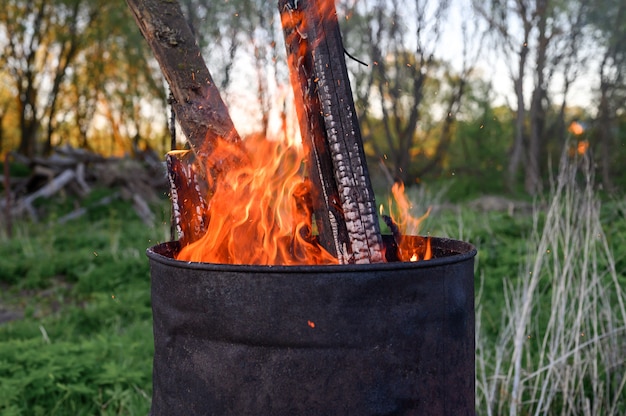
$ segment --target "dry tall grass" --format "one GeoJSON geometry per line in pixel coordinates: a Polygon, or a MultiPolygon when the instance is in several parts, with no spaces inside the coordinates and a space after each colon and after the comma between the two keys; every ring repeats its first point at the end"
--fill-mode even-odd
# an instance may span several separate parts
{"type": "Polygon", "coordinates": [[[476,334],[476,411],[482,415],[531,415],[613,415],[626,413],[626,314],[624,290],[619,285],[614,259],[600,221],[600,202],[594,190],[593,175],[587,159],[573,160],[565,154],[561,161],[558,176],[552,183],[551,198],[546,211],[535,210],[533,231],[528,240],[528,253],[517,279],[505,279],[503,285],[506,308],[502,312],[502,326],[497,340],[491,340],[481,332],[481,298],[477,299],[476,334]]]}

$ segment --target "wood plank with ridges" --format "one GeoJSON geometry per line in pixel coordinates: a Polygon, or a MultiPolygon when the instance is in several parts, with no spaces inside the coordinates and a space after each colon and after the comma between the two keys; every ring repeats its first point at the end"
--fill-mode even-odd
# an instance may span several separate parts
{"type": "MultiPolygon", "coordinates": [[[[336,189],[339,200],[341,217],[338,223],[347,230],[348,237],[346,258],[349,263],[371,263],[384,261],[383,247],[374,197],[365,158],[359,124],[357,119],[345,62],[343,45],[333,0],[286,0],[280,0],[279,4],[286,40],[292,82],[296,98],[296,106],[319,108],[319,114],[311,111],[298,111],[303,138],[311,143],[311,151],[324,160],[318,161],[318,165],[332,165],[332,171],[318,169],[312,176],[319,175],[323,189],[336,189]],[[308,129],[311,124],[320,124],[316,119],[321,115],[323,121],[320,126],[324,131],[308,129]],[[314,138],[304,138],[305,134],[311,134],[314,138]],[[310,104],[311,100],[320,104],[310,104]]],[[[329,214],[332,210],[329,201],[324,201],[329,214]]]]}

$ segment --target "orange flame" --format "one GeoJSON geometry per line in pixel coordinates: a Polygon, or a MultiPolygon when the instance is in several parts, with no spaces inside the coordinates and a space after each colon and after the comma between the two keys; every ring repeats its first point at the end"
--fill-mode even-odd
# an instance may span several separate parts
{"type": "MultiPolygon", "coordinates": [[[[266,265],[337,264],[338,260],[319,245],[313,233],[312,214],[312,194],[311,183],[302,176],[302,166],[305,155],[301,147],[296,145],[289,146],[257,136],[249,136],[241,146],[219,139],[215,148],[204,162],[210,197],[204,207],[194,206],[194,200],[190,198],[180,202],[190,204],[185,210],[196,212],[199,208],[206,210],[202,216],[208,219],[205,234],[197,240],[185,245],[177,256],[177,260],[209,263],[266,265]]],[[[410,211],[412,207],[404,191],[404,184],[393,185],[392,192],[396,206],[397,224],[403,235],[412,235],[417,232],[420,224],[428,215],[430,211],[418,218],[411,216],[410,211]]],[[[432,257],[430,239],[399,239],[398,258],[402,261],[428,260],[432,257]]]]}
{"type": "MultiPolygon", "coordinates": [[[[393,199],[397,206],[397,212],[394,219],[397,221],[397,225],[402,235],[417,235],[421,222],[430,215],[431,208],[429,208],[425,214],[420,217],[415,217],[411,215],[411,211],[412,205],[405,193],[405,188],[404,184],[400,182],[396,182],[392,188],[393,199]]],[[[428,260],[432,258],[432,251],[431,249],[430,236],[423,241],[419,239],[408,239],[400,238],[398,250],[398,256],[401,261],[411,261],[428,260]]],[[[390,211],[393,206],[393,201],[389,200],[390,211]]]]}
{"type": "Polygon", "coordinates": [[[286,146],[256,136],[247,138],[244,142],[245,157],[238,155],[237,159],[247,161],[236,166],[224,167],[219,164],[232,152],[241,152],[241,148],[230,145],[225,141],[219,141],[216,149],[206,162],[207,178],[213,178],[210,173],[218,169],[220,173],[219,180],[208,180],[213,191],[207,207],[210,217],[205,235],[198,240],[182,248],[176,259],[187,261],[232,264],[281,265],[308,264],[333,264],[339,261],[317,244],[312,232],[310,194],[310,185],[300,174],[303,157],[302,150],[294,146],[286,146]]]}

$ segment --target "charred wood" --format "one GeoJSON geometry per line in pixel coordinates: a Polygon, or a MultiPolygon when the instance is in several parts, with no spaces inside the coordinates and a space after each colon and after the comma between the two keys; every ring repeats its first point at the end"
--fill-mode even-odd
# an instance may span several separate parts
{"type": "Polygon", "coordinates": [[[290,1],[280,1],[279,5],[286,44],[289,69],[303,143],[307,156],[307,168],[313,191],[312,199],[313,213],[316,220],[321,245],[343,263],[347,263],[349,258],[349,236],[340,207],[339,192],[335,182],[329,146],[325,138],[324,120],[320,100],[314,85],[314,70],[312,57],[307,39],[305,16],[302,10],[297,9],[290,1]]]}
{"type": "Polygon", "coordinates": [[[208,189],[203,187],[204,183],[197,171],[198,166],[195,162],[195,154],[190,151],[170,151],[166,157],[167,172],[170,188],[170,196],[173,212],[173,222],[182,247],[199,239],[205,233],[209,218],[206,199],[208,189]]]}
{"type": "Polygon", "coordinates": [[[286,43],[288,62],[302,136],[309,156],[309,176],[320,194],[314,203],[315,213],[320,231],[320,241],[331,253],[335,252],[342,263],[368,263],[384,261],[382,239],[380,233],[373,192],[365,159],[360,130],[353,101],[344,55],[344,49],[333,0],[312,1],[306,0],[279,0],[279,7],[286,43]]]}

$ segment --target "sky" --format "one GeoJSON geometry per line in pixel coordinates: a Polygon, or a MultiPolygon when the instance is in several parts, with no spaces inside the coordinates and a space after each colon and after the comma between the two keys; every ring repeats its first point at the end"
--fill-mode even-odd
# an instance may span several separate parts
{"type": "MultiPolygon", "coordinates": [[[[478,36],[472,42],[470,47],[471,53],[479,51],[480,57],[476,63],[477,72],[492,83],[494,94],[495,104],[508,104],[515,109],[515,97],[510,74],[511,64],[515,66],[516,62],[507,62],[490,44],[488,40],[481,41],[478,36]]],[[[437,49],[437,54],[452,63],[457,69],[462,66],[463,36],[461,29],[463,20],[468,18],[471,23],[481,22],[481,18],[472,8],[469,0],[452,0],[448,18],[442,37],[441,47],[437,49]]],[[[594,86],[594,63],[592,58],[578,80],[569,89],[567,99],[568,105],[573,106],[589,107],[592,103],[592,98],[594,86]]],[[[563,79],[558,73],[554,75],[553,97],[556,102],[560,102],[563,96],[561,92],[563,79]]],[[[526,83],[525,94],[529,99],[533,86],[533,81],[531,77],[526,83]]],[[[484,24],[480,29],[484,31],[484,24]]]]}
{"type": "MultiPolygon", "coordinates": [[[[476,74],[490,82],[492,86],[494,105],[508,105],[515,109],[516,103],[510,73],[514,61],[506,62],[489,41],[481,37],[480,31],[485,29],[481,19],[471,7],[471,0],[451,0],[446,22],[443,26],[441,37],[434,49],[436,56],[449,62],[460,71],[463,61],[464,36],[462,32],[463,22],[470,34],[470,42],[468,46],[468,54],[476,69],[476,74]]],[[[258,129],[261,113],[255,93],[256,89],[253,83],[257,74],[250,74],[250,68],[255,68],[249,57],[239,55],[232,77],[234,81],[231,87],[224,93],[234,122],[240,132],[246,134],[258,129]]],[[[283,84],[277,85],[275,80],[269,79],[267,84],[271,90],[274,106],[270,113],[270,135],[282,135],[282,125],[279,115],[285,101],[290,104],[292,92],[290,86],[283,84]]],[[[568,105],[573,106],[592,107],[592,96],[594,84],[592,65],[587,70],[572,86],[568,94],[568,105]]],[[[553,97],[554,102],[558,104],[563,99],[560,93],[561,83],[555,74],[553,97]]],[[[294,111],[288,113],[288,127],[291,133],[298,127],[294,111]]],[[[527,77],[525,92],[528,107],[533,85],[533,78],[527,77]]],[[[276,48],[285,48],[281,38],[276,48]]],[[[407,32],[412,33],[411,28],[406,28],[407,32]]]]}

